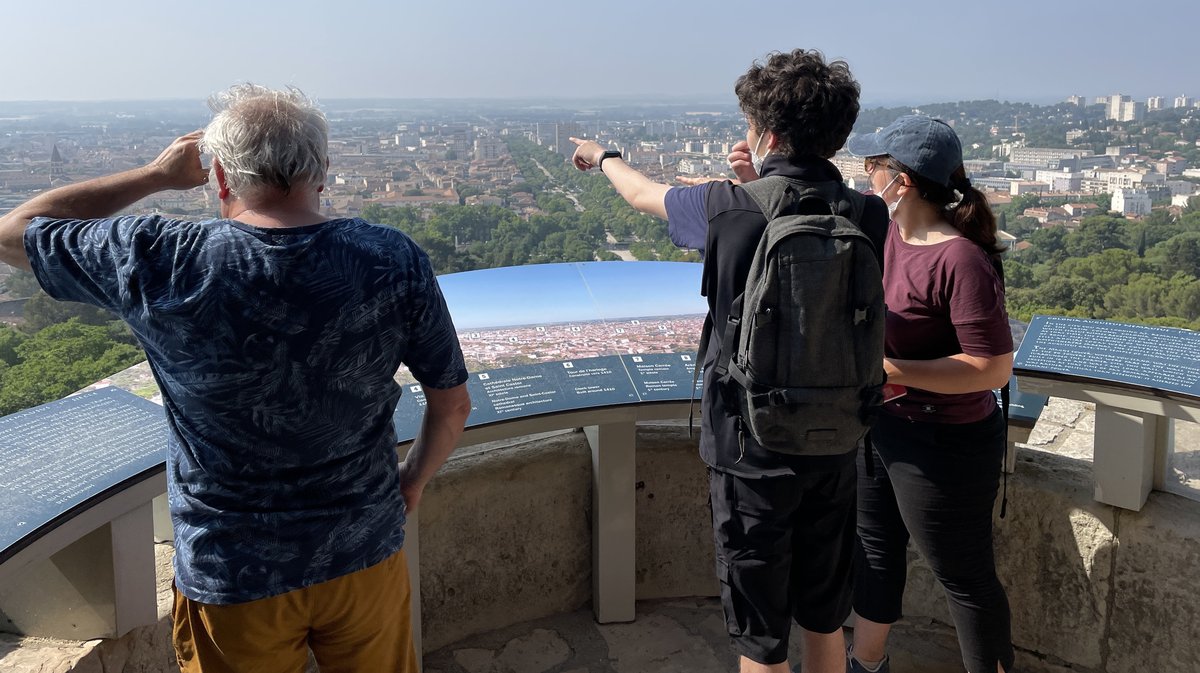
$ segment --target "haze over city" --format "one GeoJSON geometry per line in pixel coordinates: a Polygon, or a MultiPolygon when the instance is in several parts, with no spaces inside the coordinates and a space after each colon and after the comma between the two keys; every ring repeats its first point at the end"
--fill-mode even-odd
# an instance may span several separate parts
{"type": "Polygon", "coordinates": [[[865,105],[911,104],[987,98],[1050,103],[1072,94],[1094,96],[1120,92],[1136,97],[1200,94],[1200,72],[1192,65],[1200,2],[1171,0],[1137,8],[1110,0],[1086,3],[1019,0],[1007,3],[780,3],[762,7],[710,1],[650,3],[627,0],[582,4],[536,0],[514,4],[455,0],[433,3],[395,3],[373,0],[327,3],[305,0],[252,3],[218,0],[197,4],[126,0],[86,3],[54,0],[6,5],[6,44],[21,64],[0,72],[0,101],[59,100],[201,99],[236,80],[296,85],[321,98],[659,98],[667,96],[732,103],[732,83],[753,60],[769,52],[801,47],[822,49],[829,58],[846,58],[862,84],[865,105]]]}

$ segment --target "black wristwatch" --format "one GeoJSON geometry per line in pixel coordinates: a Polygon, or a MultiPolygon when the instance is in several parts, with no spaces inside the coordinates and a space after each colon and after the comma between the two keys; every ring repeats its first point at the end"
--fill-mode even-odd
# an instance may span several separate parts
{"type": "Polygon", "coordinates": [[[599,168],[603,173],[602,163],[603,165],[604,160],[611,158],[621,158],[621,152],[616,150],[605,150],[601,156],[597,164],[597,168],[599,168]]]}

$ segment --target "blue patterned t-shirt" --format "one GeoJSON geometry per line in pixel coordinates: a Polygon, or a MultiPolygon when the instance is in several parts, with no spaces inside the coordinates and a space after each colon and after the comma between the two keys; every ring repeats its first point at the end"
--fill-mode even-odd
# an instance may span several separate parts
{"type": "Polygon", "coordinates": [[[187,598],[209,604],[232,604],[271,596],[339,577],[382,561],[403,546],[404,505],[399,486],[393,413],[402,390],[392,377],[402,362],[423,385],[445,389],[465,382],[467,375],[456,334],[427,256],[404,233],[354,218],[289,229],[260,229],[227,219],[195,223],[150,216],[94,220],[35,219],[25,233],[25,246],[40,284],[53,298],[84,302],[109,309],[126,321],[142,344],[163,396],[168,423],[168,497],[176,536],[175,583],[187,598]]]}

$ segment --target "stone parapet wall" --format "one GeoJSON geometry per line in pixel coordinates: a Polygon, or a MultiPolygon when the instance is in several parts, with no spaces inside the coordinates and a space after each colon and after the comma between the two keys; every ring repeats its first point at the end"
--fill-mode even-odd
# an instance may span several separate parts
{"type": "MultiPolygon", "coordinates": [[[[1200,563],[1200,503],[1156,491],[1141,512],[1120,511],[1092,500],[1090,455],[1091,415],[1089,407],[1053,400],[1019,454],[1016,474],[1010,480],[1008,517],[996,522],[998,564],[1012,603],[1014,631],[1021,671],[1085,672],[1200,671],[1200,585],[1191,576],[1200,563]]],[[[472,635],[580,609],[589,603],[591,587],[591,452],[581,432],[566,432],[471,451],[452,460],[427,490],[420,509],[422,598],[426,652],[472,635]]],[[[637,590],[639,599],[715,595],[706,472],[685,429],[677,426],[640,426],[637,465],[637,590]]],[[[111,642],[68,643],[0,636],[0,671],[25,672],[146,673],[175,670],[169,643],[169,547],[160,547],[160,623],[111,642]]],[[[949,624],[944,598],[923,561],[913,555],[905,612],[914,623],[949,624]]]]}

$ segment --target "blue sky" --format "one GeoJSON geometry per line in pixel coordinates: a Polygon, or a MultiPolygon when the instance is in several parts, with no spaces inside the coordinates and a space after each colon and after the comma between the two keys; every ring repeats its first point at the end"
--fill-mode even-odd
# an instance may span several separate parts
{"type": "Polygon", "coordinates": [[[190,4],[171,0],[14,0],[3,7],[8,64],[0,70],[0,100],[201,99],[235,81],[297,85],[321,99],[356,97],[419,98],[633,97],[696,96],[733,102],[732,83],[752,61],[775,49],[820,48],[829,57],[846,58],[862,84],[864,103],[933,102],[989,97],[1052,102],[1071,94],[1200,95],[1196,29],[1200,22],[1200,1],[1166,0],[1132,5],[1117,1],[1014,0],[1004,3],[907,1],[899,2],[750,3],[611,0],[585,3],[541,0],[502,3],[480,0],[344,0],[337,2],[306,0],[207,0],[190,4]]]}
{"type": "Polygon", "coordinates": [[[692,315],[706,312],[706,305],[699,294],[701,264],[662,262],[602,262],[584,264],[568,263],[499,268],[445,275],[438,279],[458,330],[465,329],[664,315],[692,315]]]}

